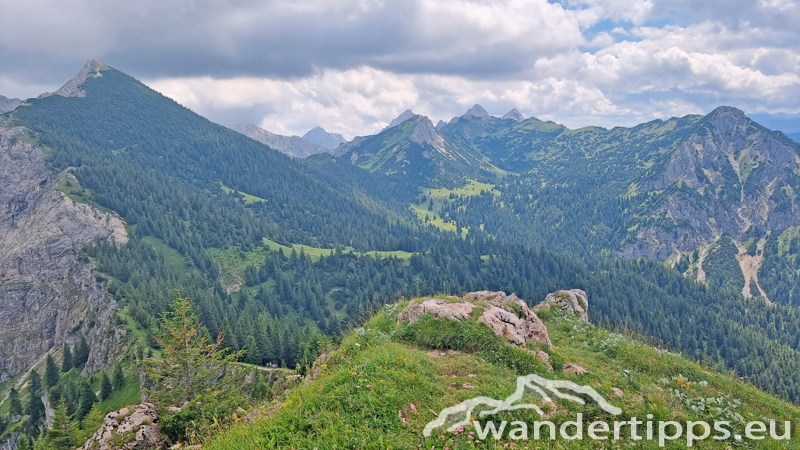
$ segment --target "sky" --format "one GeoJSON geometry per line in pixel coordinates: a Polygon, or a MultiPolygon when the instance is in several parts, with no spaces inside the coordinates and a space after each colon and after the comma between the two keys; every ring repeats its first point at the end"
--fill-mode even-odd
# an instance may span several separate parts
{"type": "Polygon", "coordinates": [[[0,96],[27,98],[56,89],[75,74],[88,59],[100,59],[223,126],[252,122],[274,133],[301,135],[316,125],[349,138],[376,133],[406,109],[445,122],[479,102],[494,117],[516,108],[525,116],[555,121],[574,128],[588,125],[625,126],[675,116],[707,113],[721,105],[735,106],[749,113],[800,114],[800,0],[423,0],[232,0],[224,3],[207,0],[24,0],[0,0],[0,96]]]}

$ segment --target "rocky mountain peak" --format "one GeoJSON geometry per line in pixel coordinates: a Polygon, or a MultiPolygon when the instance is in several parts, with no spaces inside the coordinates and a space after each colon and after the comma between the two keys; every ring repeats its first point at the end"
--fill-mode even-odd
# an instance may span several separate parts
{"type": "Polygon", "coordinates": [[[485,117],[489,116],[488,112],[480,105],[476,104],[466,112],[463,117],[467,117],[471,116],[476,117],[485,117]]]}
{"type": "Polygon", "coordinates": [[[0,95],[0,114],[2,114],[13,110],[22,103],[22,100],[15,98],[8,98],[4,96],[0,95]]]}
{"type": "Polygon", "coordinates": [[[302,138],[310,142],[332,150],[337,148],[342,143],[346,142],[346,139],[340,134],[327,132],[324,128],[317,126],[312,129],[303,135],[302,138]]]}
{"type": "Polygon", "coordinates": [[[505,120],[509,119],[514,120],[518,122],[521,122],[525,120],[524,116],[515,108],[514,108],[500,118],[503,120],[505,120]]]}
{"type": "Polygon", "coordinates": [[[415,116],[415,115],[410,109],[406,109],[402,114],[400,114],[397,118],[393,119],[390,123],[384,130],[397,126],[409,119],[415,116]]]}
{"type": "Polygon", "coordinates": [[[444,151],[445,147],[445,140],[438,132],[429,118],[425,117],[422,117],[415,127],[414,131],[410,137],[411,140],[421,145],[429,145],[440,151],[444,151]]]}
{"type": "Polygon", "coordinates": [[[75,76],[54,93],[44,94],[39,97],[46,97],[52,95],[59,95],[65,97],[86,97],[86,92],[81,87],[88,78],[93,78],[102,77],[102,71],[108,70],[112,69],[108,65],[98,60],[89,60],[75,76]]]}
{"type": "Polygon", "coordinates": [[[744,112],[734,107],[723,106],[717,108],[708,115],[706,119],[715,129],[724,134],[733,133],[736,128],[747,125],[749,120],[746,116],[744,112]]]}
{"type": "Polygon", "coordinates": [[[263,129],[253,124],[239,124],[232,127],[231,129],[266,145],[272,148],[290,156],[301,158],[320,153],[333,153],[331,149],[308,141],[298,136],[285,136],[273,133],[263,129]]]}
{"type": "Polygon", "coordinates": [[[441,130],[447,123],[440,119],[436,125],[436,129],[439,130],[441,130]]]}

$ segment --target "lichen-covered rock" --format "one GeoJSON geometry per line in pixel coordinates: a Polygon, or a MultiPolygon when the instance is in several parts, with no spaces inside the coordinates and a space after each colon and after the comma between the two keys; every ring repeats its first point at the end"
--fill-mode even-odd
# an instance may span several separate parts
{"type": "Polygon", "coordinates": [[[450,302],[440,299],[430,299],[421,303],[411,302],[405,310],[398,316],[398,325],[406,322],[414,323],[424,314],[429,313],[435,318],[446,318],[460,321],[467,320],[471,317],[474,308],[479,306],[484,308],[478,322],[485,324],[496,334],[504,337],[518,345],[523,345],[529,342],[534,342],[552,347],[546,327],[530,308],[514,294],[508,295],[502,292],[478,291],[465,294],[460,302],[450,302]]]}
{"type": "Polygon", "coordinates": [[[441,299],[430,299],[421,303],[411,302],[405,310],[398,316],[398,325],[407,322],[412,324],[417,322],[422,315],[429,313],[435,318],[447,318],[461,321],[470,318],[474,305],[468,302],[464,301],[457,303],[451,303],[441,299]]]}
{"type": "Polygon", "coordinates": [[[160,448],[165,443],[158,427],[158,416],[152,403],[144,403],[136,406],[126,407],[108,414],[105,418],[101,427],[95,433],[79,450],[147,450],[160,448]]]}
{"type": "Polygon", "coordinates": [[[533,307],[533,311],[536,312],[553,307],[561,309],[569,314],[576,315],[581,322],[589,322],[588,313],[588,297],[585,291],[578,289],[560,290],[547,295],[544,301],[533,307]]]}

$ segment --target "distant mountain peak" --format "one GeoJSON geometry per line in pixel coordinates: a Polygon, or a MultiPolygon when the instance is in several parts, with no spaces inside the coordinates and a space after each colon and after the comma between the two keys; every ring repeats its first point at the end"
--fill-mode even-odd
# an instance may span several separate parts
{"type": "Polygon", "coordinates": [[[503,120],[510,119],[514,120],[518,122],[521,122],[525,120],[524,116],[515,108],[514,108],[500,118],[503,120]]]}
{"type": "Polygon", "coordinates": [[[324,153],[333,153],[330,149],[315,143],[310,142],[305,139],[298,136],[285,136],[273,133],[259,127],[253,124],[239,124],[232,127],[231,129],[266,145],[273,149],[294,157],[301,158],[315,154],[324,153]]]}
{"type": "Polygon", "coordinates": [[[466,112],[463,117],[473,116],[474,117],[485,117],[489,116],[488,112],[480,105],[476,104],[466,112]]]}
{"type": "Polygon", "coordinates": [[[0,95],[0,114],[3,114],[7,112],[13,111],[18,106],[22,103],[22,100],[15,98],[8,98],[4,96],[0,95]]]}
{"type": "Polygon", "coordinates": [[[301,137],[310,142],[332,150],[337,148],[341,144],[346,142],[346,140],[341,134],[328,132],[323,128],[319,126],[316,126],[301,137]]]}
{"type": "Polygon", "coordinates": [[[86,92],[80,87],[85,83],[88,78],[93,78],[102,77],[102,71],[111,70],[109,66],[98,60],[89,60],[76,75],[59,89],[53,93],[42,94],[40,97],[46,97],[52,95],[58,95],[64,97],[86,97],[86,92]]]}
{"type": "Polygon", "coordinates": [[[435,127],[437,130],[441,130],[447,123],[440,119],[436,125],[435,127]]]}
{"type": "Polygon", "coordinates": [[[398,125],[415,116],[415,114],[409,109],[407,109],[396,118],[392,120],[388,126],[384,130],[394,127],[398,125]]]}

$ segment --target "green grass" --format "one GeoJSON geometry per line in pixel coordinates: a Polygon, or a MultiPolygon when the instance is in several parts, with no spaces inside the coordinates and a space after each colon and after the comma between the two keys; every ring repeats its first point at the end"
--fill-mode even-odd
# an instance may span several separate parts
{"type": "MultiPolygon", "coordinates": [[[[269,239],[263,238],[264,247],[258,247],[248,252],[243,252],[233,246],[222,249],[214,248],[207,249],[207,253],[221,268],[223,283],[227,286],[242,286],[247,266],[261,267],[269,251],[277,251],[282,250],[287,257],[294,250],[298,255],[301,251],[315,263],[322,257],[330,256],[335,250],[330,248],[319,248],[301,244],[282,245],[269,239]]],[[[393,257],[403,260],[409,260],[412,254],[405,251],[384,251],[356,252],[352,249],[344,250],[355,254],[382,258],[393,257]]]]}
{"type": "Polygon", "coordinates": [[[250,204],[258,202],[267,202],[267,200],[256,196],[232,189],[226,186],[220,182],[219,184],[222,190],[227,194],[238,192],[241,196],[242,201],[246,204],[250,204]]]}
{"type": "Polygon", "coordinates": [[[253,266],[258,267],[263,265],[268,251],[263,247],[257,247],[251,251],[247,252],[243,252],[237,247],[230,246],[223,249],[214,248],[210,248],[206,250],[208,254],[216,263],[220,265],[223,283],[227,286],[234,286],[242,283],[244,278],[245,270],[248,266],[253,266]]]}
{"type": "MultiPolygon", "coordinates": [[[[772,418],[794,422],[793,441],[733,442],[702,441],[699,448],[799,448],[800,409],[727,374],[721,374],[685,358],[577,320],[556,310],[541,313],[553,343],[550,360],[584,365],[589,371],[581,376],[546,371],[537,359],[493,334],[482,324],[423,318],[416,325],[396,327],[397,313],[406,303],[385,308],[364,327],[346,336],[339,347],[332,350],[326,364],[317,366],[315,379],[287,392],[279,402],[265,406],[261,417],[250,423],[236,424],[203,447],[210,450],[278,448],[309,449],[466,448],[530,448],[510,440],[477,443],[469,437],[470,426],[462,433],[447,433],[439,430],[429,439],[423,438],[422,429],[444,408],[483,394],[499,400],[513,393],[517,376],[538,373],[549,379],[565,379],[591,386],[623,412],[621,420],[653,414],[656,420],[710,420],[721,413],[706,409],[692,410],[693,401],[680,399],[674,391],[691,399],[723,397],[723,402],[741,401],[741,405],[732,409],[751,421],[772,418]],[[612,388],[622,389],[622,397],[615,397],[612,388]],[[432,353],[433,349],[452,349],[446,352],[432,353]]],[[[583,412],[585,422],[615,419],[590,402],[584,406],[558,400],[558,408],[546,409],[549,419],[557,424],[574,419],[574,413],[583,412]]],[[[597,448],[595,440],[540,442],[538,448],[597,448]]],[[[536,413],[517,411],[499,420],[522,420],[528,423],[541,419],[536,413]]],[[[625,440],[613,448],[657,448],[657,442],[632,442],[625,440]]],[[[676,441],[666,446],[675,449],[686,447],[685,441],[676,441]]]]}
{"type": "Polygon", "coordinates": [[[145,236],[141,239],[151,245],[156,252],[161,254],[165,259],[166,262],[180,273],[185,274],[187,270],[187,266],[185,258],[179,252],[168,245],[160,239],[153,236],[145,236]]]}
{"type": "MultiPolygon", "coordinates": [[[[424,222],[427,215],[429,219],[429,223],[444,231],[449,231],[454,232],[457,230],[456,223],[444,221],[440,215],[442,206],[448,202],[451,194],[458,196],[477,196],[483,191],[492,192],[495,196],[501,193],[495,189],[495,185],[484,183],[474,180],[470,180],[467,184],[461,187],[452,189],[440,188],[435,189],[427,188],[422,188],[422,193],[428,198],[433,200],[433,210],[428,212],[428,201],[421,204],[411,204],[410,207],[416,214],[419,220],[424,222]],[[435,213],[437,219],[432,219],[435,213]]],[[[462,237],[468,235],[468,229],[462,228],[462,237]]]]}
{"type": "Polygon", "coordinates": [[[116,213],[107,208],[101,206],[93,201],[93,193],[91,189],[81,187],[71,174],[67,174],[61,178],[56,188],[58,190],[64,193],[72,200],[77,203],[86,203],[97,209],[110,214],[116,214],[116,213]]]}
{"type": "MultiPolygon", "coordinates": [[[[139,403],[140,399],[140,383],[138,374],[126,374],[126,383],[121,389],[114,391],[107,399],[100,402],[98,406],[104,414],[120,409],[126,406],[135,405],[139,403]]],[[[97,387],[99,390],[99,383],[97,387]]]]}

